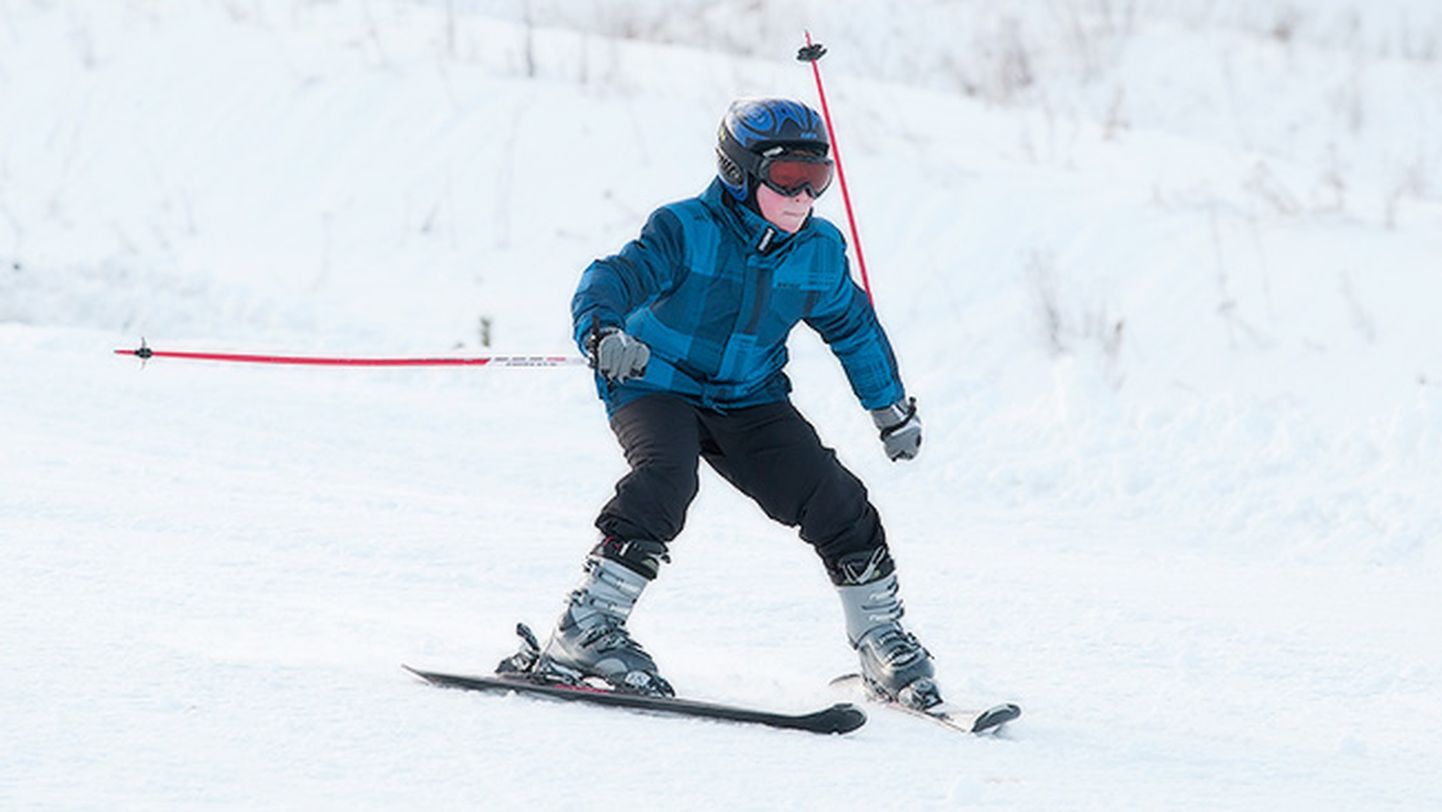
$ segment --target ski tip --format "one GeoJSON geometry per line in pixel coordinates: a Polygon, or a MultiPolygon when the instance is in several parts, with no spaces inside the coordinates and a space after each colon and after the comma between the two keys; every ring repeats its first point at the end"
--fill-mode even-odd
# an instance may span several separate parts
{"type": "Polygon", "coordinates": [[[867,721],[867,716],[862,709],[851,703],[837,703],[826,709],[818,712],[812,716],[825,722],[817,727],[820,732],[839,734],[849,733],[863,726],[867,721]]]}
{"type": "Polygon", "coordinates": [[[996,731],[1003,725],[1018,718],[1021,714],[1021,708],[1013,703],[1003,703],[987,710],[978,716],[973,724],[971,732],[978,734],[996,731]]]}

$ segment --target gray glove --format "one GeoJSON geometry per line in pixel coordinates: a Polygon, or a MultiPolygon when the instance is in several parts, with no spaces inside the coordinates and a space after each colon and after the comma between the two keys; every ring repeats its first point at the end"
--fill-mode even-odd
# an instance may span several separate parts
{"type": "Polygon", "coordinates": [[[608,382],[619,383],[642,376],[650,357],[650,350],[646,344],[615,327],[607,327],[593,333],[588,337],[587,346],[591,364],[608,382]]]}
{"type": "Polygon", "coordinates": [[[892,461],[913,459],[919,452],[922,436],[922,425],[917,412],[915,398],[911,398],[881,409],[877,409],[870,412],[875,425],[880,431],[880,437],[888,457],[892,461]]]}

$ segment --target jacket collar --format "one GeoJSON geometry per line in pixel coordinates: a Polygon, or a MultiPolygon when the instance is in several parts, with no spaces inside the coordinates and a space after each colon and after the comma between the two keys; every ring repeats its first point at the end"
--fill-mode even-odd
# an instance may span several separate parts
{"type": "Polygon", "coordinates": [[[775,250],[789,241],[807,233],[811,226],[810,216],[795,235],[789,234],[777,228],[750,208],[733,202],[718,179],[713,181],[700,196],[700,200],[746,244],[749,250],[764,254],[775,250]]]}

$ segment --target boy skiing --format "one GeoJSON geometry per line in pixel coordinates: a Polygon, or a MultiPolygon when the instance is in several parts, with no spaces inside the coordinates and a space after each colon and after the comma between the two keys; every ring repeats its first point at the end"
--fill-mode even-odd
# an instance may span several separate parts
{"type": "Polygon", "coordinates": [[[829,140],[819,115],[803,103],[781,99],[742,99],[730,105],[717,135],[718,176],[699,197],[664,206],[653,213],[636,240],[586,268],[572,303],[575,337],[593,364],[599,393],[630,467],[596,521],[602,538],[586,558],[584,574],[539,656],[517,661],[527,670],[570,681],[596,676],[622,691],[668,696],[674,693],[649,654],[630,636],[625,623],[644,587],[657,576],[698,488],[699,459],[814,547],[841,598],[848,641],[858,653],[863,677],[871,691],[915,708],[941,703],[929,654],[899,622],[904,612],[882,525],[862,483],[838,461],[788,399],[786,337],[802,320],[819,333],[841,362],[860,404],[870,411],[890,460],[908,460],[919,452],[922,428],[913,399],[907,399],[891,348],[865,293],[850,279],[841,232],[810,210],[832,179],[829,140]]]}

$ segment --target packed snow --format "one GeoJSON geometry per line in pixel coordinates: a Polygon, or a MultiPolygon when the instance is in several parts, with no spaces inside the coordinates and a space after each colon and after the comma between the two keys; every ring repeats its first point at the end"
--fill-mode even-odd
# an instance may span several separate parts
{"type": "MultiPolygon", "coordinates": [[[[1442,803],[1442,99],[1442,9],[1429,0],[865,3],[720,0],[623,4],[441,0],[0,0],[0,722],[0,808],[234,808],[1094,808],[1421,809],[1442,803]],[[582,268],[633,236],[651,208],[699,192],[712,176],[715,123],[734,96],[791,95],[818,104],[810,71],[791,57],[806,28],[831,49],[822,64],[876,300],[927,428],[919,460],[891,465],[828,349],[804,328],[792,338],[794,400],[868,486],[886,522],[913,628],[935,656],[948,698],[966,705],[1016,700],[1026,713],[999,736],[972,738],[877,708],[857,733],[827,737],[427,688],[399,665],[485,673],[513,649],[516,620],[546,630],[559,612],[623,462],[584,368],[304,369],[117,357],[114,348],[382,355],[572,354],[568,302],[582,268]]],[[[826,681],[854,667],[835,595],[810,550],[708,471],[672,563],[644,597],[630,625],[685,696],[801,712],[839,700],[826,681]]],[[[818,208],[844,228],[839,189],[818,208]]]]}

